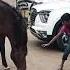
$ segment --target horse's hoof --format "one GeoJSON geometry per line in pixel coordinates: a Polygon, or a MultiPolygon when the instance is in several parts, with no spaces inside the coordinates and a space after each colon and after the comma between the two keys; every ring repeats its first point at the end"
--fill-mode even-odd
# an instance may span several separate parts
{"type": "Polygon", "coordinates": [[[6,67],[8,68],[4,68],[4,70],[10,70],[10,67],[6,67]]]}

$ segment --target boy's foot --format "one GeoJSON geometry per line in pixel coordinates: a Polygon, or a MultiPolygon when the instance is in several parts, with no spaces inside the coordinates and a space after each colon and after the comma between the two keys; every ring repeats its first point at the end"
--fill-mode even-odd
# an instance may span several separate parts
{"type": "Polygon", "coordinates": [[[64,70],[60,68],[59,68],[58,70],[64,70]]]}
{"type": "Polygon", "coordinates": [[[63,68],[61,66],[57,69],[59,70],[63,70],[63,68]]]}

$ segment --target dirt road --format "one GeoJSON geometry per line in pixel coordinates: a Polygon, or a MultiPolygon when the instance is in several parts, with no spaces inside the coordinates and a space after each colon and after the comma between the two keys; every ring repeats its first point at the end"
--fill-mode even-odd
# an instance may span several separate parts
{"type": "MultiPolygon", "coordinates": [[[[28,32],[28,38],[29,36],[28,41],[28,50],[27,63],[27,70],[57,70],[60,64],[63,53],[57,50],[53,49],[49,49],[45,48],[47,49],[41,47],[40,44],[41,46],[42,42],[35,38],[30,32],[29,30],[28,32]]],[[[65,64],[64,70],[70,70],[70,57],[69,55],[68,59],[65,64]]]]}
{"type": "MultiPolygon", "coordinates": [[[[31,34],[29,30],[28,31],[28,49],[27,62],[27,70],[57,70],[60,64],[62,56],[63,53],[59,51],[52,49],[45,49],[40,46],[42,42],[37,39],[31,34]]],[[[11,48],[10,43],[7,37],[6,40],[6,44],[5,42],[6,50],[6,56],[8,64],[11,69],[12,70],[16,70],[16,68],[11,59],[10,60],[10,56],[11,48]]],[[[67,62],[65,64],[64,70],[70,70],[70,57],[69,55],[67,62]]],[[[1,63],[1,60],[0,61],[0,70],[3,70],[3,67],[1,63]]],[[[0,58],[1,59],[1,56],[0,58]]]]}
{"type": "MultiPolygon", "coordinates": [[[[62,56],[63,53],[59,51],[52,49],[45,49],[40,46],[42,42],[37,39],[31,34],[29,30],[28,31],[28,49],[27,62],[27,70],[57,70],[59,65],[60,65],[61,60],[62,56]]],[[[11,69],[12,70],[16,70],[16,68],[12,61],[11,62],[10,56],[11,48],[10,43],[7,37],[6,40],[6,44],[5,42],[6,50],[6,56],[8,64],[11,69]]],[[[69,55],[67,62],[65,63],[64,70],[70,70],[70,57],[69,55]]],[[[14,0],[5,0],[12,5],[16,5],[15,4],[14,0]]],[[[3,70],[3,67],[1,63],[1,56],[0,58],[0,70],[3,70]]]]}

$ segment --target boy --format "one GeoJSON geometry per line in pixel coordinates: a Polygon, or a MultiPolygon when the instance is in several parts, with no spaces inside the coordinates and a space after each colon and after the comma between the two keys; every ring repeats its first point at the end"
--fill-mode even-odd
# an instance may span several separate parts
{"type": "Polygon", "coordinates": [[[67,58],[70,52],[70,14],[66,13],[61,17],[61,18],[63,26],[61,28],[58,34],[55,36],[53,38],[48,44],[44,44],[42,45],[43,47],[48,46],[52,43],[60,36],[63,34],[65,34],[69,37],[68,38],[67,42],[63,42],[66,43],[63,45],[67,47],[65,48],[62,60],[60,67],[58,70],[63,70],[63,66],[66,59],[67,61],[67,58]]]}

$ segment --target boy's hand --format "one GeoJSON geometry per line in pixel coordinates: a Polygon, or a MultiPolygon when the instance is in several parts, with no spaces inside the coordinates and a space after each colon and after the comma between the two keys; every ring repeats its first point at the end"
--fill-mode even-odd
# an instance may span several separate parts
{"type": "Polygon", "coordinates": [[[49,46],[49,44],[43,44],[40,46],[45,47],[49,46]]]}

